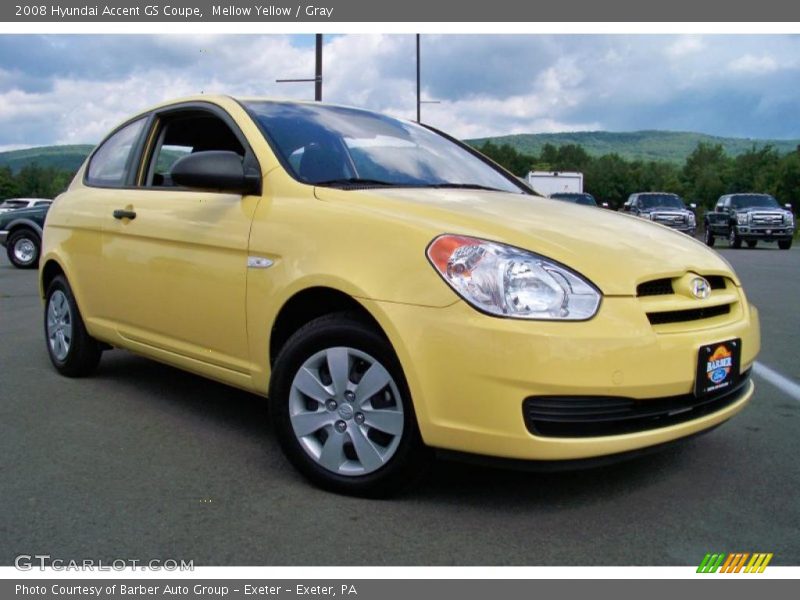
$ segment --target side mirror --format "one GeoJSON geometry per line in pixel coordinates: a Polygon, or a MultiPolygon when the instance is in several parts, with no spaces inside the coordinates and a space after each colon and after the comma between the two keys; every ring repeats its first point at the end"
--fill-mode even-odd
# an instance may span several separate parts
{"type": "Polygon", "coordinates": [[[602,202],[601,205],[604,208],[609,208],[609,203],[607,202],[602,202]]]}
{"type": "Polygon", "coordinates": [[[187,155],[177,160],[172,167],[170,174],[173,183],[185,187],[245,194],[253,194],[260,192],[260,176],[256,173],[250,173],[245,170],[242,157],[231,151],[202,151],[187,155]]]}
{"type": "Polygon", "coordinates": [[[791,211],[792,209],[792,205],[789,203],[784,204],[785,208],[791,211]]]}
{"type": "Polygon", "coordinates": [[[697,206],[697,204],[695,203],[691,203],[690,202],[689,207],[692,210],[696,210],[697,206]]]}

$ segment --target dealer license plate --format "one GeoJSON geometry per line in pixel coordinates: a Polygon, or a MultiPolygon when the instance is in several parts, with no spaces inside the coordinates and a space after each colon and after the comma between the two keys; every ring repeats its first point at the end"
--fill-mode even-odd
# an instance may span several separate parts
{"type": "Polygon", "coordinates": [[[719,393],[734,388],[740,376],[741,342],[740,338],[703,346],[699,348],[695,387],[695,397],[701,397],[713,393],[719,393]]]}

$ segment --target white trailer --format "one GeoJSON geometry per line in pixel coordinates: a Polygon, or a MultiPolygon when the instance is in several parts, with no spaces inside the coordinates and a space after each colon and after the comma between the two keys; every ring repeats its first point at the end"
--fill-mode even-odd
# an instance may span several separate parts
{"type": "Polygon", "coordinates": [[[579,193],[583,192],[583,174],[579,172],[571,172],[529,171],[527,178],[527,182],[535,191],[544,196],[549,196],[554,193],[579,193]]]}

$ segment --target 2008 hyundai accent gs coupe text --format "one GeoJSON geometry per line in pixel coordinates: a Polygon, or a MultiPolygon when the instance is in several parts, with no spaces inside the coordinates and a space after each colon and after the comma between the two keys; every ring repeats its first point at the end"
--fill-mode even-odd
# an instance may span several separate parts
{"type": "Polygon", "coordinates": [[[321,104],[203,97],[169,103],[141,113],[115,129],[95,150],[47,215],[40,271],[47,347],[54,366],[67,377],[90,374],[105,348],[119,347],[267,397],[275,430],[288,459],[310,480],[330,490],[363,495],[387,495],[415,477],[434,448],[527,461],[568,461],[628,453],[710,429],[737,413],[754,394],[749,372],[760,346],[758,319],[731,267],[714,251],[680,233],[640,219],[537,197],[515,178],[468,147],[433,129],[363,110],[321,104]]]}

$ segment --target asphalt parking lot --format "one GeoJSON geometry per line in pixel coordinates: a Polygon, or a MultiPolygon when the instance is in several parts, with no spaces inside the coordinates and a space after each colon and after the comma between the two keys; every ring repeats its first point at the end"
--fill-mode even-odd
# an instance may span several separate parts
{"type": "MultiPolygon", "coordinates": [[[[45,554],[64,559],[182,559],[210,565],[697,565],[706,552],[774,552],[773,565],[800,565],[800,401],[756,376],[757,396],[745,411],[718,430],[662,452],[617,465],[581,472],[541,474],[499,470],[439,461],[424,485],[398,500],[370,501],[336,496],[310,487],[285,461],[270,431],[263,400],[121,351],[106,352],[96,377],[82,380],[63,379],[52,369],[45,350],[35,272],[14,270],[4,256],[0,260],[0,554],[1,565],[11,565],[18,554],[45,554]]],[[[743,279],[748,295],[761,311],[763,348],[760,363],[800,383],[800,247],[791,249],[721,250],[743,279]]]]}

